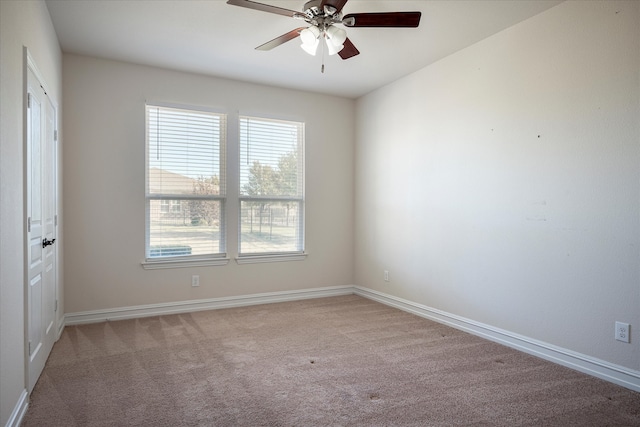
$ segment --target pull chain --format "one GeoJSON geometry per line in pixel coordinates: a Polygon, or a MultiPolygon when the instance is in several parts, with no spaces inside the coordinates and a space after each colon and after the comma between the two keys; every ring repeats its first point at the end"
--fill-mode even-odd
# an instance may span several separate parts
{"type": "MultiPolygon", "coordinates": [[[[322,58],[321,73],[324,73],[325,67],[325,44],[325,40],[323,40],[319,43],[322,45],[322,58]]],[[[326,38],[326,35],[324,31],[323,31],[321,35],[321,38],[324,39],[326,38]]]]}

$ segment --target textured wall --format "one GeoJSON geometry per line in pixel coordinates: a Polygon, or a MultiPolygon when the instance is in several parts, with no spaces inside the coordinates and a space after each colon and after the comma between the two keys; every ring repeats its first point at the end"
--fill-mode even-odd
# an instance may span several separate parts
{"type": "Polygon", "coordinates": [[[67,224],[65,258],[66,313],[128,306],[221,297],[349,284],[353,284],[353,167],[355,102],[351,100],[238,82],[74,55],[65,55],[63,68],[65,97],[64,204],[67,224]],[[232,259],[226,266],[156,270],[144,270],[139,263],[144,259],[145,231],[144,167],[145,137],[145,100],[216,108],[228,114],[228,170],[227,251],[230,258],[237,254],[237,203],[232,200],[237,191],[238,141],[238,113],[302,121],[306,122],[306,250],[310,255],[303,261],[239,265],[232,259]],[[200,274],[200,288],[191,288],[191,274],[200,274]]]}
{"type": "Polygon", "coordinates": [[[357,103],[356,186],[356,285],[369,287],[473,320],[636,370],[640,369],[640,256],[640,2],[565,2],[364,97],[357,103]],[[632,344],[614,341],[615,320],[632,323],[632,344]],[[390,272],[390,283],[382,281],[385,268],[390,272]]]}

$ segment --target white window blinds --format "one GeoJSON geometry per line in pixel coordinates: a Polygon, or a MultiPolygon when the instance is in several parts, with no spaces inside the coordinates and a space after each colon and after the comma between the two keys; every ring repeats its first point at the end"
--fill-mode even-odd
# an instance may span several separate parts
{"type": "Polygon", "coordinates": [[[240,184],[239,255],[302,253],[304,249],[304,123],[240,116],[240,184]]]}
{"type": "Polygon", "coordinates": [[[226,115],[206,111],[146,105],[147,138],[146,197],[146,223],[147,227],[146,258],[204,256],[224,255],[225,249],[224,229],[225,173],[224,153],[226,136],[226,115]]]}

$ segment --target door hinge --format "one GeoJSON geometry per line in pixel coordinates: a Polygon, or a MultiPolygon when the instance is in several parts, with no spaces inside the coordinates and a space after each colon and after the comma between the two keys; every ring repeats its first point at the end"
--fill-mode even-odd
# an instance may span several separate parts
{"type": "Polygon", "coordinates": [[[31,232],[31,219],[32,218],[28,217],[28,222],[27,226],[28,232],[31,232]]]}
{"type": "Polygon", "coordinates": [[[54,311],[57,312],[58,310],[58,301],[56,298],[55,302],[55,306],[54,311]]]}
{"type": "Polygon", "coordinates": [[[32,96],[29,92],[28,94],[27,107],[30,108],[31,108],[31,102],[32,96]]]}
{"type": "Polygon", "coordinates": [[[58,141],[58,131],[56,130],[54,130],[54,141],[58,141]]]}
{"type": "Polygon", "coordinates": [[[31,354],[31,341],[29,341],[28,344],[28,353],[30,357],[31,354]]]}
{"type": "Polygon", "coordinates": [[[55,215],[54,218],[54,225],[57,226],[58,224],[58,215],[55,215]]]}

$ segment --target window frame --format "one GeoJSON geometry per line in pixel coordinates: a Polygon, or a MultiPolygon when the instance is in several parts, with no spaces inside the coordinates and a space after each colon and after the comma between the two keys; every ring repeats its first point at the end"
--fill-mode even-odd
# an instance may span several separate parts
{"type": "Polygon", "coordinates": [[[144,260],[141,264],[146,269],[157,269],[222,265],[226,265],[229,261],[226,251],[226,238],[227,230],[226,211],[227,197],[226,190],[227,176],[226,157],[227,143],[227,114],[210,108],[198,106],[172,104],[159,102],[145,102],[145,253],[144,260]],[[219,183],[219,194],[186,194],[172,193],[150,194],[149,185],[150,162],[149,111],[154,108],[180,110],[187,112],[216,115],[222,120],[220,124],[219,159],[220,164],[219,183]],[[154,257],[150,256],[151,202],[158,199],[163,206],[167,200],[168,213],[176,213],[172,208],[176,205],[175,201],[180,201],[180,205],[185,202],[197,200],[219,202],[220,221],[219,230],[220,235],[219,242],[219,252],[210,254],[196,255],[185,255],[154,257]]]}

